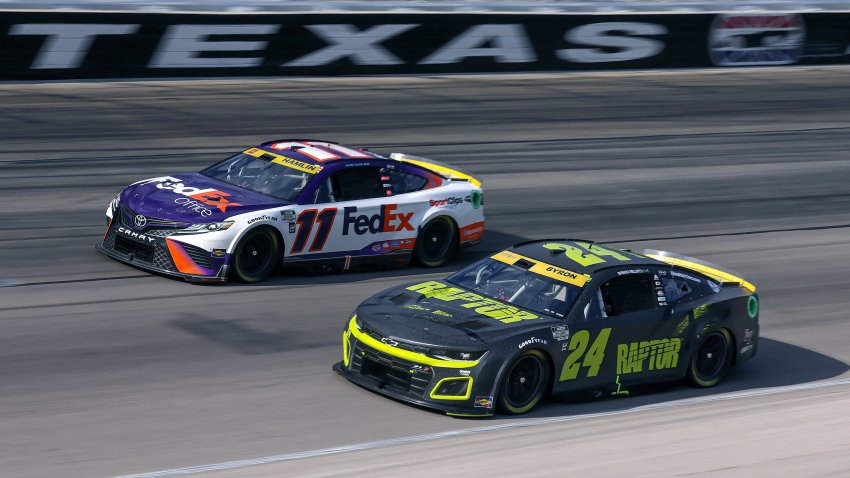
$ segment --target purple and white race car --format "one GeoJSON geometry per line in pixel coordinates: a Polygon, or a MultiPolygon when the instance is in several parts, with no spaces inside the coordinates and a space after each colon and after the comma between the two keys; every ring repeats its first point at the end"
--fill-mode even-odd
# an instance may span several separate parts
{"type": "Polygon", "coordinates": [[[157,177],[135,182],[114,198],[107,209],[107,230],[97,249],[113,258],[133,266],[194,281],[225,281],[231,277],[248,283],[265,279],[280,265],[317,265],[345,270],[365,261],[404,265],[414,258],[422,265],[434,267],[444,264],[459,247],[479,243],[484,233],[483,194],[480,181],[447,165],[424,158],[396,153],[386,157],[364,149],[347,147],[328,141],[286,139],[264,143],[244,151],[199,172],[157,177]]]}

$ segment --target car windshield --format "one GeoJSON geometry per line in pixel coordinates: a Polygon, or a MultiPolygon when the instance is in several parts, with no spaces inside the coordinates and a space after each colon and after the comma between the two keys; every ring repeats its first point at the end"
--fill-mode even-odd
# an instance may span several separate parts
{"type": "Polygon", "coordinates": [[[565,317],[583,289],[557,279],[531,272],[521,260],[513,266],[488,257],[448,277],[447,281],[485,296],[515,305],[536,312],[550,315],[561,318],[565,317]]]}
{"type": "Polygon", "coordinates": [[[309,173],[297,170],[261,157],[256,157],[243,153],[239,153],[219,163],[201,171],[201,174],[256,192],[268,195],[291,202],[294,202],[308,183],[313,175],[309,173]]]}

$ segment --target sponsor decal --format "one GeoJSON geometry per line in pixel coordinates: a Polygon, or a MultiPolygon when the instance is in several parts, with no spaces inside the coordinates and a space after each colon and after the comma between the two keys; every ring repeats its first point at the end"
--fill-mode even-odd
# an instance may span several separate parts
{"type": "Polygon", "coordinates": [[[474,402],[474,407],[478,408],[482,408],[491,409],[493,406],[494,401],[493,396],[476,396],[474,402]]]}
{"type": "Polygon", "coordinates": [[[278,221],[278,219],[276,216],[266,215],[265,214],[251,219],[247,221],[247,224],[252,224],[256,222],[264,220],[271,221],[278,221]]]}
{"type": "Polygon", "coordinates": [[[694,320],[696,320],[702,317],[708,311],[709,305],[710,304],[704,304],[699,306],[692,310],[692,315],[694,320]]]}
{"type": "Polygon", "coordinates": [[[744,343],[748,344],[751,343],[754,335],[754,331],[751,329],[745,329],[743,339],[744,343]]]}
{"type": "Polygon", "coordinates": [[[413,371],[418,372],[428,372],[431,370],[430,367],[422,365],[416,364],[412,364],[411,367],[413,371]]]}
{"type": "Polygon", "coordinates": [[[617,375],[615,381],[615,385],[616,383],[617,387],[616,391],[612,392],[611,395],[614,396],[628,396],[630,391],[622,389],[622,386],[620,382],[620,377],[621,376],[617,375]]]}
{"type": "Polygon", "coordinates": [[[754,349],[754,345],[753,344],[750,344],[746,345],[740,349],[740,354],[743,355],[744,355],[750,352],[754,349]]]}
{"type": "Polygon", "coordinates": [[[358,208],[354,206],[344,208],[343,230],[342,235],[348,235],[352,232],[357,235],[398,232],[399,231],[414,231],[415,229],[410,223],[414,213],[395,212],[399,207],[395,204],[382,205],[379,213],[371,216],[365,215],[357,215],[358,208]]]}
{"type": "Polygon", "coordinates": [[[708,46],[710,59],[715,65],[723,66],[785,65],[797,63],[803,53],[805,42],[805,29],[802,16],[798,14],[771,14],[727,14],[717,15],[711,25],[708,36],[708,46]]]}
{"type": "Polygon", "coordinates": [[[462,203],[464,199],[456,197],[448,197],[448,198],[437,200],[430,200],[429,203],[431,207],[444,207],[453,208],[462,203]]]}
{"type": "Polygon", "coordinates": [[[530,345],[535,344],[547,345],[547,341],[545,340],[534,337],[532,337],[522,342],[518,345],[518,348],[521,349],[525,347],[530,345]]]}
{"type": "Polygon", "coordinates": [[[285,222],[294,222],[296,219],[296,211],[292,210],[283,210],[285,211],[281,211],[281,219],[285,222]]]}
{"type": "Polygon", "coordinates": [[[460,377],[461,376],[466,377],[470,376],[471,371],[469,370],[459,370],[460,377]]]}
{"type": "Polygon", "coordinates": [[[206,206],[214,206],[222,212],[226,212],[229,206],[240,206],[240,203],[230,201],[226,199],[230,194],[211,188],[203,189],[185,185],[181,180],[173,177],[166,176],[162,177],[153,178],[135,183],[140,185],[155,184],[156,188],[166,190],[170,190],[177,194],[185,196],[187,198],[178,198],[175,203],[188,208],[196,212],[205,217],[209,216],[213,213],[206,206]]]}
{"type": "Polygon", "coordinates": [[[294,223],[290,223],[289,226],[289,232],[290,234],[294,234],[296,231],[296,224],[294,223]]]}
{"type": "Polygon", "coordinates": [[[118,233],[137,240],[143,242],[147,241],[149,243],[155,243],[155,238],[147,235],[138,233],[129,229],[122,227],[124,226],[119,226],[117,231],[118,233]]]}
{"type": "Polygon", "coordinates": [[[664,339],[636,342],[625,344],[618,344],[617,351],[617,374],[619,375],[674,368],[677,366],[681,342],[679,338],[664,339]]]}
{"type": "Polygon", "coordinates": [[[718,293],[720,291],[720,287],[719,284],[709,280],[707,283],[714,293],[718,293]]]}
{"type": "Polygon", "coordinates": [[[558,325],[556,326],[551,326],[551,330],[553,339],[557,341],[565,341],[569,339],[569,328],[565,325],[558,325]]]}
{"type": "Polygon", "coordinates": [[[447,302],[456,301],[462,302],[461,307],[472,309],[478,314],[497,320],[503,323],[512,323],[527,320],[539,319],[537,315],[486,297],[435,281],[429,281],[407,287],[407,290],[417,292],[425,297],[447,302]]]}
{"type": "Polygon", "coordinates": [[[678,277],[681,278],[698,283],[702,283],[700,279],[690,275],[683,273],[675,271],[671,271],[671,275],[674,277],[678,277]]]}
{"type": "Polygon", "coordinates": [[[212,256],[217,257],[224,257],[226,254],[226,250],[224,249],[212,249],[212,256]]]}
{"type": "MultiPolygon", "coordinates": [[[[649,273],[649,269],[631,269],[629,270],[625,270],[617,271],[617,275],[620,276],[624,275],[637,274],[649,273]]],[[[657,281],[658,281],[658,277],[657,275],[653,277],[657,281]]],[[[660,285],[660,282],[657,282],[656,285],[660,285]]]]}

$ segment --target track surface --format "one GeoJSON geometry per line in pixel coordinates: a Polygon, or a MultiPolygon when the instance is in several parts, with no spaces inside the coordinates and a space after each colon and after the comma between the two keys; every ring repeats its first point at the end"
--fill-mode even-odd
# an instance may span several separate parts
{"type": "MultiPolygon", "coordinates": [[[[442,274],[520,239],[571,236],[672,250],[730,266],[758,283],[762,297],[762,345],[758,359],[734,370],[727,382],[707,392],[680,387],[623,399],[574,404],[544,403],[531,417],[578,415],[734,391],[847,377],[850,360],[850,266],[850,159],[850,96],[846,88],[847,69],[763,70],[700,73],[426,78],[0,85],[0,284],[0,326],[0,475],[88,477],[137,473],[479,426],[483,423],[453,419],[386,400],[347,383],[329,371],[340,356],[339,335],[344,319],[362,298],[383,287],[442,274]],[[280,276],[262,285],[197,286],[146,274],[97,255],[92,247],[102,236],[106,203],[127,183],[160,174],[200,168],[247,144],[282,136],[327,138],[388,152],[400,150],[450,162],[476,173],[485,182],[488,232],[484,243],[441,271],[418,269],[322,276],[280,276]]],[[[591,425],[573,423],[577,433],[591,425]]],[[[486,424],[515,419],[499,416],[486,424]]],[[[729,401],[717,413],[737,406],[729,401]]]]}

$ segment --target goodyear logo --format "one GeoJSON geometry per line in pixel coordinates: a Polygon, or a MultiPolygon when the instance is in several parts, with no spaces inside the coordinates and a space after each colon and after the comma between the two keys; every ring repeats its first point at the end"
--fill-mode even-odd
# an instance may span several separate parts
{"type": "Polygon", "coordinates": [[[677,338],[635,342],[628,344],[619,344],[617,351],[617,375],[667,369],[676,367],[678,363],[679,352],[681,347],[681,339],[677,338]]]}
{"type": "Polygon", "coordinates": [[[531,320],[540,318],[534,314],[486,297],[457,288],[451,287],[436,281],[429,281],[408,287],[407,290],[417,292],[426,297],[448,302],[456,301],[463,302],[461,306],[468,309],[472,309],[479,314],[506,323],[512,323],[524,320],[531,320]]]}

